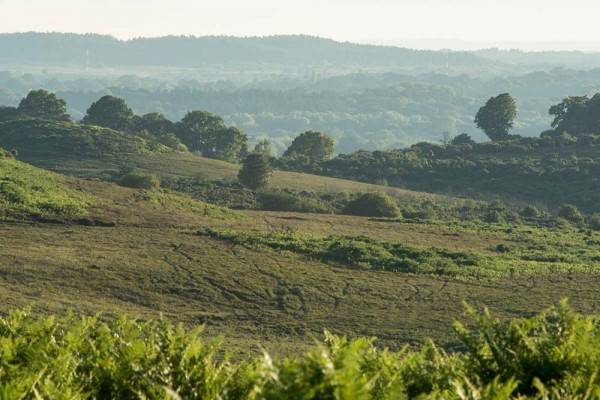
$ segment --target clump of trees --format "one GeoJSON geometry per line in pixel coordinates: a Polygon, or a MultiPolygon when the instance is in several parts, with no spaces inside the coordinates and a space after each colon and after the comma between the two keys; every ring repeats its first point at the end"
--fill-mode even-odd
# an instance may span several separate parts
{"type": "Polygon", "coordinates": [[[586,133],[600,134],[600,93],[597,93],[590,98],[587,96],[570,96],[564,99],[559,104],[551,106],[548,113],[555,117],[551,124],[555,132],[559,134],[566,132],[576,136],[586,133]]]}

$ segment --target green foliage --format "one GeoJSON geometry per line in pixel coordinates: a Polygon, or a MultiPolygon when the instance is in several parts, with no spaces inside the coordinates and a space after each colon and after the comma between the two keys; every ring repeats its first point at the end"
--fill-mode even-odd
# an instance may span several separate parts
{"type": "Polygon", "coordinates": [[[54,93],[50,93],[45,90],[31,90],[26,97],[21,100],[17,109],[19,114],[27,117],[61,121],[70,121],[70,117],[66,111],[66,102],[62,99],[58,98],[54,93]]]}
{"type": "Polygon", "coordinates": [[[555,116],[551,124],[556,134],[560,134],[566,132],[578,136],[585,134],[600,134],[599,122],[600,108],[600,93],[596,93],[593,97],[583,96],[570,96],[564,99],[561,103],[551,106],[549,110],[549,114],[555,116]]]}
{"type": "Polygon", "coordinates": [[[85,116],[81,122],[90,125],[95,125],[122,131],[129,131],[132,127],[134,114],[123,99],[109,95],[105,95],[91,105],[88,109],[85,116]]]}
{"type": "Polygon", "coordinates": [[[269,160],[266,154],[262,153],[250,153],[244,160],[238,174],[238,179],[240,183],[255,190],[264,188],[268,185],[268,181],[271,174],[272,170],[269,160]]]}
{"type": "Polygon", "coordinates": [[[296,253],[326,262],[360,268],[398,272],[455,276],[481,276],[485,274],[485,268],[479,257],[473,254],[457,252],[434,248],[424,249],[419,249],[397,243],[389,243],[375,240],[365,236],[353,237],[333,235],[323,238],[290,233],[266,233],[208,229],[197,233],[222,240],[232,241],[236,243],[249,246],[266,247],[282,251],[287,251],[296,253]]]}
{"type": "Polygon", "coordinates": [[[579,210],[574,205],[568,204],[563,204],[559,209],[557,214],[559,218],[563,218],[570,222],[576,223],[580,223],[583,221],[583,217],[579,210]]]}
{"type": "Polygon", "coordinates": [[[333,139],[321,132],[311,131],[306,131],[295,138],[292,143],[284,153],[283,158],[287,157],[292,158],[305,156],[311,161],[316,163],[330,159],[334,152],[334,144],[333,139]]]}
{"type": "Polygon", "coordinates": [[[381,217],[396,218],[403,217],[395,199],[382,192],[375,192],[373,193],[366,193],[347,204],[343,211],[344,214],[360,216],[381,217]]]}
{"type": "Polygon", "coordinates": [[[475,144],[475,141],[466,133],[461,133],[453,138],[450,142],[451,145],[457,146],[467,144],[471,145],[475,144]]]}
{"type": "Polygon", "coordinates": [[[0,219],[14,219],[27,217],[31,215],[38,215],[42,216],[53,215],[65,217],[76,217],[86,215],[88,206],[93,202],[89,197],[75,190],[69,189],[65,183],[65,178],[56,174],[36,168],[15,160],[7,155],[0,157],[0,219]]]}
{"type": "Polygon", "coordinates": [[[148,173],[132,172],[123,176],[119,179],[118,184],[122,186],[131,188],[151,190],[156,189],[160,187],[160,182],[156,175],[148,173]]]}
{"type": "Polygon", "coordinates": [[[8,121],[19,118],[19,113],[16,107],[14,107],[0,106],[0,123],[3,122],[8,121]]]}
{"type": "Polygon", "coordinates": [[[330,214],[334,212],[333,206],[320,198],[304,195],[283,190],[270,190],[258,193],[258,202],[261,210],[310,213],[325,214],[330,214]]]}
{"type": "Polygon", "coordinates": [[[362,338],[351,340],[325,332],[325,341],[317,344],[303,355],[274,359],[265,351],[262,357],[232,361],[228,353],[223,354],[220,339],[207,342],[201,338],[202,328],[187,329],[164,320],[141,322],[123,317],[102,322],[99,317],[32,317],[28,311],[15,311],[0,319],[0,358],[4,361],[0,373],[0,387],[5,398],[168,398],[242,400],[314,399],[383,400],[417,398],[474,399],[533,399],[596,398],[600,393],[600,379],[596,371],[600,356],[600,332],[596,318],[576,314],[564,303],[532,317],[501,323],[486,311],[482,316],[470,310],[476,324],[470,330],[457,322],[456,328],[466,352],[448,355],[428,340],[419,351],[402,350],[397,353],[378,349],[371,339],[362,338]]]}
{"type": "Polygon", "coordinates": [[[34,161],[39,155],[60,155],[64,157],[85,157],[92,159],[104,156],[113,156],[120,153],[128,153],[147,154],[159,152],[168,152],[172,150],[158,142],[157,138],[151,136],[144,138],[102,127],[65,122],[32,119],[30,120],[17,120],[0,123],[0,145],[6,148],[15,148],[28,160],[34,161]]]}
{"type": "Polygon", "coordinates": [[[509,93],[505,93],[489,99],[484,106],[480,108],[475,117],[475,122],[478,128],[482,129],[491,140],[496,141],[505,140],[508,136],[508,131],[512,128],[517,112],[516,103],[509,93]]]}
{"type": "Polygon", "coordinates": [[[183,143],[188,147],[190,151],[198,151],[205,157],[218,159],[231,162],[239,162],[247,153],[247,136],[236,127],[227,127],[224,123],[222,117],[203,111],[188,111],[181,121],[176,126],[176,133],[183,143]]]}

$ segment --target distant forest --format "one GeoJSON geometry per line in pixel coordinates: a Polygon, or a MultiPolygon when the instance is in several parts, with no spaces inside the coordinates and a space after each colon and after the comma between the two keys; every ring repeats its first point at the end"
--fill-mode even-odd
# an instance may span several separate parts
{"type": "Polygon", "coordinates": [[[0,35],[0,105],[15,105],[30,89],[43,88],[55,92],[66,101],[69,114],[75,119],[82,118],[90,104],[103,95],[110,94],[125,99],[137,114],[158,111],[177,121],[190,109],[201,109],[223,116],[227,124],[239,126],[255,142],[264,137],[269,138],[280,154],[298,134],[307,130],[323,131],[335,139],[337,152],[347,153],[360,149],[373,150],[405,147],[420,141],[440,142],[445,132],[453,135],[467,133],[477,141],[486,138],[473,124],[474,113],[491,96],[505,92],[510,92],[517,102],[518,113],[512,133],[524,136],[537,136],[550,126],[549,107],[570,95],[585,95],[600,92],[600,55],[594,53],[564,52],[529,53],[494,49],[476,52],[421,51],[391,47],[359,45],[306,36],[277,36],[260,38],[206,37],[171,37],[120,41],[109,36],[91,35],[25,33],[0,35]]]}

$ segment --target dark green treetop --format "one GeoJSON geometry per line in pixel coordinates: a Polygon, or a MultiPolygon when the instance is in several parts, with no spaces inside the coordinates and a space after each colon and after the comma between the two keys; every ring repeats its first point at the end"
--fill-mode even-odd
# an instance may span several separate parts
{"type": "Polygon", "coordinates": [[[239,182],[255,190],[263,188],[267,186],[269,177],[270,177],[272,170],[268,157],[263,153],[251,153],[243,160],[241,169],[239,170],[238,177],[239,182]]]}
{"type": "Polygon", "coordinates": [[[102,126],[117,130],[126,131],[130,131],[132,128],[132,123],[134,115],[133,111],[128,106],[124,100],[110,95],[105,95],[90,106],[81,122],[85,124],[102,126]]]}
{"type": "Polygon", "coordinates": [[[50,120],[65,121],[69,121],[70,117],[66,111],[66,102],[62,99],[58,98],[55,94],[42,89],[30,91],[26,97],[21,100],[17,109],[19,114],[30,117],[50,120]]]}
{"type": "Polygon", "coordinates": [[[508,138],[508,131],[512,128],[517,112],[516,103],[510,94],[505,93],[489,99],[484,106],[480,108],[475,117],[474,123],[493,141],[500,141],[508,138]]]}
{"type": "Polygon", "coordinates": [[[286,151],[284,152],[283,157],[291,157],[295,154],[296,155],[305,156],[315,162],[319,162],[327,160],[331,158],[335,149],[333,139],[321,132],[313,131],[307,131],[296,137],[286,151]]]}

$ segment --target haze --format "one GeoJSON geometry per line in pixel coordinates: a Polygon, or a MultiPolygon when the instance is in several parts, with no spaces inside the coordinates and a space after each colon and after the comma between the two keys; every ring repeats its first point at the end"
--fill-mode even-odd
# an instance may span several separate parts
{"type": "Polygon", "coordinates": [[[600,10],[600,3],[594,1],[574,0],[568,2],[552,0],[506,0],[502,2],[486,0],[424,0],[414,1],[380,0],[363,1],[351,0],[309,0],[299,1],[257,0],[253,1],[227,0],[216,1],[156,0],[107,0],[103,1],[71,0],[32,0],[25,2],[1,0],[2,14],[1,32],[48,31],[109,34],[121,39],[170,35],[214,35],[259,36],[282,34],[306,34],[353,42],[400,45],[425,48],[477,48],[493,46],[539,50],[546,49],[599,50],[600,26],[596,20],[600,10]]]}

